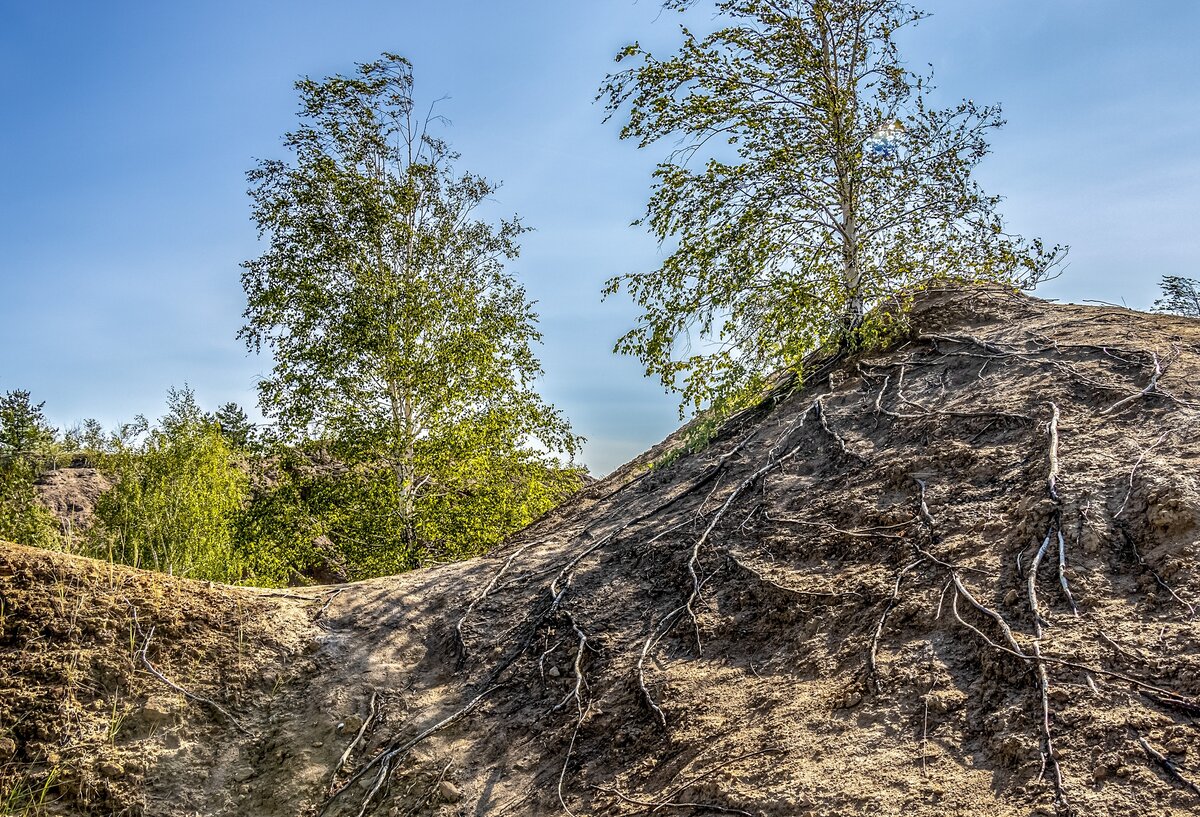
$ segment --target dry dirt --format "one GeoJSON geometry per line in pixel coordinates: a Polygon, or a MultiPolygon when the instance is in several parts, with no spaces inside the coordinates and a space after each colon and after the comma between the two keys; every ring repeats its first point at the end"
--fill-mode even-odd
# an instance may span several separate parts
{"type": "Polygon", "coordinates": [[[112,487],[112,479],[93,467],[87,466],[73,466],[64,468],[57,468],[42,475],[37,484],[38,499],[59,521],[62,533],[68,543],[85,534],[95,521],[94,509],[99,496],[112,487]]]}
{"type": "Polygon", "coordinates": [[[911,337],[890,351],[811,366],[803,388],[784,381],[764,404],[731,420],[707,449],[646,469],[680,444],[680,434],[580,494],[487,558],[356,584],[273,592],[205,586],[13,546],[0,547],[0,812],[14,791],[46,814],[248,815],[915,815],[1180,815],[1200,813],[1200,569],[1200,321],[986,294],[931,296],[917,306],[911,337]]]}

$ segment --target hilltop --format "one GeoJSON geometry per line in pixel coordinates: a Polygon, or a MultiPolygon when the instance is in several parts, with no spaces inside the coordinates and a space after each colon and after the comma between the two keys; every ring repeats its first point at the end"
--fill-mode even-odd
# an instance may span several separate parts
{"type": "Polygon", "coordinates": [[[208,586],[11,545],[0,546],[0,800],[18,784],[49,813],[182,815],[624,814],[871,815],[1190,814],[1200,807],[1200,632],[1195,621],[1200,585],[1200,321],[1110,308],[1058,305],[997,291],[928,294],[915,306],[910,334],[885,351],[814,363],[802,383],[785,378],[761,404],[729,420],[705,449],[679,454],[686,429],[582,492],[486,557],[353,584],[272,592],[208,586]]]}

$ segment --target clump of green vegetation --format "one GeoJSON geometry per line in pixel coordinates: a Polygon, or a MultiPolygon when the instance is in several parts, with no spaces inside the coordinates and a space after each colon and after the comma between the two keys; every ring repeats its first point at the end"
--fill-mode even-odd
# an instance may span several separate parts
{"type": "Polygon", "coordinates": [[[481,554],[549,510],[582,485],[582,471],[519,457],[505,464],[483,453],[464,453],[436,479],[425,478],[415,498],[412,517],[406,519],[397,512],[402,496],[395,471],[384,462],[342,463],[322,444],[310,442],[299,447],[281,446],[257,463],[252,498],[235,525],[248,568],[261,583],[296,583],[322,571],[331,562],[350,579],[392,574],[433,563],[455,560],[481,554]]]}
{"type": "Polygon", "coordinates": [[[43,414],[44,403],[32,404],[29,391],[13,390],[0,397],[0,538],[47,548],[56,548],[60,542],[56,519],[38,501],[36,482],[42,470],[54,461],[56,431],[47,424],[43,414]]]}
{"type": "Polygon", "coordinates": [[[92,528],[69,544],[80,554],[195,579],[266,586],[279,586],[383,575],[483,553],[581,487],[584,472],[514,443],[489,450],[485,435],[472,437],[469,426],[447,435],[441,446],[417,446],[417,486],[408,516],[399,512],[406,500],[395,470],[385,457],[347,456],[342,441],[305,439],[289,444],[260,432],[236,403],[226,403],[214,414],[202,410],[192,389],[170,389],[164,416],[153,424],[141,415],[109,435],[94,421],[86,421],[59,437],[25,391],[9,392],[0,405],[0,538],[56,550],[66,546],[56,518],[39,502],[37,482],[48,470],[70,464],[99,468],[114,484],[97,499],[92,528]]]}
{"type": "Polygon", "coordinates": [[[59,779],[58,768],[53,768],[43,776],[25,775],[8,782],[7,790],[0,794],[0,817],[36,817],[47,813],[46,808],[51,802],[51,795],[59,779]]]}
{"type": "Polygon", "coordinates": [[[95,510],[98,521],[91,546],[94,553],[120,563],[181,576],[231,582],[245,579],[244,561],[234,544],[233,525],[248,496],[248,478],[237,462],[237,454],[222,435],[220,426],[200,409],[190,388],[169,392],[167,413],[153,428],[141,417],[101,460],[101,465],[115,477],[115,486],[100,497],[95,510]]]}

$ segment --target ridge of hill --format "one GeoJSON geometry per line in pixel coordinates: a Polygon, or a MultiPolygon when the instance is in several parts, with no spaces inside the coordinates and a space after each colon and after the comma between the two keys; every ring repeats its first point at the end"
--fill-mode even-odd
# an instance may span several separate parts
{"type": "Polygon", "coordinates": [[[280,592],[209,587],[14,546],[0,547],[0,781],[43,796],[45,813],[188,815],[461,815],[608,814],[878,815],[1193,814],[1200,806],[1200,569],[1200,321],[1107,308],[1059,305],[992,290],[929,294],[914,306],[910,336],[889,350],[814,366],[803,385],[783,381],[764,403],[729,420],[705,450],[670,458],[683,432],[583,491],[487,557],[354,584],[280,592]]]}

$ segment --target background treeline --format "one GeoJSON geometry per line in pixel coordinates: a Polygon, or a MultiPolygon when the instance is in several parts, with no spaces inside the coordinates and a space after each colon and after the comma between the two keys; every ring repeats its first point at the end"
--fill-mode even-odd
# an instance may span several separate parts
{"type": "Polygon", "coordinates": [[[198,579],[271,586],[365,578],[481,553],[552,507],[584,483],[586,473],[531,450],[520,450],[501,464],[470,451],[441,448],[435,454],[446,460],[416,493],[410,518],[397,515],[399,487],[395,471],[385,461],[340,456],[337,439],[285,443],[253,425],[239,406],[229,402],[211,414],[200,407],[193,392],[187,388],[169,391],[165,415],[153,423],[142,416],[108,433],[93,419],[61,433],[46,422],[42,403],[34,403],[28,391],[9,391],[0,398],[0,538],[198,579]],[[90,525],[72,525],[53,514],[39,498],[39,484],[53,470],[91,466],[103,474],[109,487],[96,498],[90,525]]]}

